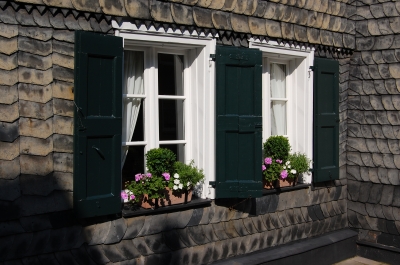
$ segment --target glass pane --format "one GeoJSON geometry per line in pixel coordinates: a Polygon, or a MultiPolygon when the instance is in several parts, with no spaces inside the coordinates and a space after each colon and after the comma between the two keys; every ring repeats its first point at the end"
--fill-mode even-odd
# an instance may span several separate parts
{"type": "Polygon", "coordinates": [[[134,125],[134,132],[131,139],[132,143],[134,141],[144,141],[144,109],[143,111],[144,105],[144,100],[142,99],[134,99],[134,101],[138,101],[142,102],[140,104],[139,111],[137,115],[136,122],[134,125]]]}
{"type": "Polygon", "coordinates": [[[183,74],[184,64],[183,66],[184,59],[182,55],[178,55],[166,54],[158,53],[158,95],[183,95],[183,74]]]}
{"type": "Polygon", "coordinates": [[[286,102],[284,101],[272,101],[271,104],[271,135],[286,135],[287,133],[287,127],[286,106],[286,102]]]}
{"type": "Polygon", "coordinates": [[[164,140],[181,140],[185,139],[184,136],[184,100],[177,100],[159,99],[159,140],[163,141],[164,140]]]}
{"type": "Polygon", "coordinates": [[[130,146],[128,147],[122,147],[124,148],[128,148],[129,150],[122,171],[122,186],[124,189],[125,185],[126,180],[127,181],[134,180],[134,175],[138,173],[144,173],[144,166],[145,162],[144,157],[145,153],[144,150],[144,146],[130,146]]]}
{"type": "Polygon", "coordinates": [[[126,50],[124,53],[124,77],[123,94],[144,94],[144,82],[143,78],[144,68],[144,51],[130,51],[126,50]]]}
{"type": "Polygon", "coordinates": [[[169,149],[175,153],[178,161],[185,162],[185,155],[184,150],[185,144],[166,144],[164,145],[160,145],[161,148],[165,148],[169,149]]]}
{"type": "Polygon", "coordinates": [[[271,63],[270,68],[270,96],[273,98],[285,98],[286,96],[286,65],[283,64],[271,63]]]}

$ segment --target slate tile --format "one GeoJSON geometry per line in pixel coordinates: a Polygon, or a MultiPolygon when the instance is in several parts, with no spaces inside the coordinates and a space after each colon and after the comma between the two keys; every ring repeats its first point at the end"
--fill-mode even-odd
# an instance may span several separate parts
{"type": "Polygon", "coordinates": [[[286,227],[290,225],[290,223],[286,215],[285,211],[281,211],[276,213],[278,217],[280,222],[283,226],[284,227],[286,227]]]}
{"type": "Polygon", "coordinates": [[[376,204],[372,207],[374,208],[375,215],[379,218],[385,219],[385,215],[384,217],[382,206],[378,204],[376,204]]]}
{"type": "MultiPolygon", "coordinates": [[[[386,219],[391,220],[395,220],[395,218],[393,212],[393,208],[390,206],[386,206],[382,205],[381,208],[382,206],[383,215],[384,215],[386,219]]],[[[395,208],[394,207],[395,211],[399,211],[397,210],[399,209],[395,208]]]]}
{"type": "Polygon", "coordinates": [[[222,222],[220,223],[216,223],[212,224],[213,229],[215,234],[219,239],[220,240],[228,239],[229,237],[226,233],[224,229],[224,226],[222,222]]]}
{"type": "Polygon", "coordinates": [[[61,264],[70,265],[68,264],[74,265],[78,265],[80,264],[76,262],[73,255],[72,255],[70,251],[64,251],[55,253],[54,254],[58,262],[61,264]]]}
{"type": "Polygon", "coordinates": [[[76,249],[72,249],[71,252],[75,259],[79,264],[92,265],[96,265],[96,264],[88,254],[86,250],[84,245],[80,246],[82,247],[76,249]]]}
{"type": "Polygon", "coordinates": [[[187,225],[188,227],[191,226],[195,226],[199,225],[200,222],[203,216],[203,209],[205,208],[197,208],[193,210],[192,216],[187,225]]]}
{"type": "Polygon", "coordinates": [[[148,247],[148,246],[145,241],[145,238],[143,237],[137,237],[133,239],[132,238],[132,242],[134,246],[141,254],[141,255],[145,256],[150,255],[155,253],[148,247]]]}
{"type": "Polygon", "coordinates": [[[189,222],[193,214],[193,209],[189,209],[189,210],[170,213],[169,212],[166,216],[166,220],[164,220],[164,226],[162,231],[169,230],[177,228],[184,228],[189,222]]]}
{"type": "Polygon", "coordinates": [[[387,219],[386,224],[387,230],[389,234],[398,235],[399,235],[399,231],[397,229],[396,225],[394,221],[388,221],[387,219]]]}
{"type": "Polygon", "coordinates": [[[327,203],[324,203],[320,205],[320,208],[324,216],[324,218],[326,218],[330,217],[330,215],[327,208],[327,203]]]}
{"type": "Polygon", "coordinates": [[[104,243],[105,239],[106,239],[108,234],[111,227],[111,222],[109,221],[106,222],[98,223],[94,228],[92,236],[90,242],[87,244],[92,245],[96,245],[104,243]]]}
{"type": "Polygon", "coordinates": [[[367,202],[370,195],[370,191],[372,187],[373,184],[370,182],[360,182],[360,184],[359,195],[357,201],[363,202],[367,202]]]}
{"type": "Polygon", "coordinates": [[[311,221],[312,222],[308,222],[304,223],[304,237],[306,238],[310,236],[311,236],[311,231],[313,222],[311,221]]]}
{"type": "Polygon", "coordinates": [[[223,223],[225,232],[230,238],[234,238],[240,236],[236,230],[234,221],[237,221],[235,220],[230,220],[229,222],[225,222],[223,223]]]}
{"type": "Polygon", "coordinates": [[[7,255],[11,249],[13,244],[14,238],[13,234],[12,236],[10,236],[2,237],[2,240],[0,240],[0,260],[4,260],[7,256],[7,255]]]}
{"type": "Polygon", "coordinates": [[[23,234],[19,234],[14,236],[13,239],[12,246],[9,250],[8,248],[7,254],[4,253],[6,258],[4,258],[8,260],[20,258],[20,253],[25,253],[30,250],[29,249],[31,241],[32,241],[33,235],[32,233],[25,233],[23,234]]]}
{"type": "Polygon", "coordinates": [[[362,228],[361,227],[358,220],[355,212],[351,210],[350,209],[347,213],[349,224],[350,227],[358,228],[362,228]]]}
{"type": "Polygon", "coordinates": [[[240,219],[236,220],[231,220],[230,223],[231,221],[233,225],[239,236],[244,236],[249,234],[249,233],[246,228],[243,222],[243,219],[240,219]]]}
{"type": "Polygon", "coordinates": [[[165,242],[165,239],[162,233],[158,233],[160,234],[149,235],[144,237],[145,241],[145,242],[150,249],[155,253],[161,253],[170,251],[170,247],[169,249],[165,242]]]}
{"type": "Polygon", "coordinates": [[[387,226],[386,224],[387,220],[379,218],[376,218],[377,224],[378,229],[377,230],[384,233],[388,233],[387,226]]]}
{"type": "Polygon", "coordinates": [[[46,246],[50,237],[51,231],[52,230],[45,230],[43,231],[33,232],[32,240],[30,243],[30,245],[29,249],[26,253],[27,256],[31,256],[41,254],[46,246]]]}
{"type": "Polygon", "coordinates": [[[276,236],[276,245],[280,245],[283,244],[283,240],[282,231],[283,227],[278,229],[277,229],[274,236],[276,236]]]}
{"type": "Polygon", "coordinates": [[[365,204],[363,203],[358,202],[348,201],[348,209],[352,210],[363,215],[367,215],[366,208],[365,209],[365,204]]]}
{"type": "Polygon", "coordinates": [[[346,200],[343,199],[341,200],[336,201],[338,202],[338,206],[339,206],[341,212],[344,213],[346,212],[347,206],[346,200]]]}
{"type": "Polygon", "coordinates": [[[293,208],[293,214],[295,218],[295,222],[298,223],[302,223],[306,221],[304,219],[303,216],[301,209],[302,208],[293,208]]]}
{"type": "Polygon", "coordinates": [[[112,244],[121,241],[124,236],[125,232],[127,228],[127,225],[124,218],[121,218],[114,220],[111,222],[110,229],[106,237],[105,236],[104,244],[112,244]]]}
{"type": "Polygon", "coordinates": [[[214,246],[212,256],[212,260],[215,261],[219,260],[226,259],[229,253],[229,250],[227,240],[221,240],[223,241],[218,241],[214,243],[214,246]]]}
{"type": "MultiPolygon", "coordinates": [[[[271,231],[265,231],[261,233],[259,233],[259,244],[258,249],[264,249],[268,247],[267,244],[267,239],[270,232],[271,231]]],[[[231,248],[233,249],[231,250],[235,253],[236,249],[231,248]]]]}
{"type": "Polygon", "coordinates": [[[137,258],[141,256],[140,252],[137,250],[132,241],[133,240],[123,240],[117,244],[114,245],[117,249],[120,254],[124,257],[124,260],[129,260],[137,258]]]}
{"type": "Polygon", "coordinates": [[[318,218],[314,211],[314,209],[313,205],[307,207],[308,216],[314,221],[318,220],[318,218]]]}
{"type": "Polygon", "coordinates": [[[168,224],[169,223],[165,222],[166,218],[166,214],[161,214],[157,215],[153,215],[147,216],[146,215],[143,227],[137,235],[137,237],[154,234],[161,232],[165,230],[165,228],[168,224]]]}
{"type": "Polygon", "coordinates": [[[311,222],[311,229],[309,235],[310,236],[317,236],[318,234],[318,229],[321,221],[316,220],[316,221],[311,222]]]}
{"type": "Polygon", "coordinates": [[[267,230],[267,228],[264,224],[262,216],[258,216],[254,217],[250,217],[250,218],[252,221],[254,226],[257,230],[259,232],[263,232],[267,230]]]}
{"type": "Polygon", "coordinates": [[[358,220],[359,225],[360,223],[361,228],[369,230],[371,230],[371,228],[368,223],[364,215],[362,215],[358,213],[356,213],[356,216],[358,220]]]}
{"type": "Polygon", "coordinates": [[[223,217],[226,213],[224,212],[228,210],[227,208],[222,206],[215,205],[211,207],[214,208],[214,214],[211,220],[210,221],[212,224],[220,222],[223,217]]]}
{"type": "MultiPolygon", "coordinates": [[[[173,265],[176,264],[201,264],[199,263],[192,263],[193,259],[192,253],[192,249],[190,248],[186,248],[177,251],[171,252],[171,259],[169,264],[173,265]]],[[[197,256],[193,258],[198,262],[200,262],[198,255],[197,256]]]]}
{"type": "Polygon", "coordinates": [[[278,217],[277,213],[271,213],[269,214],[271,222],[276,229],[279,228],[283,227],[283,226],[278,217]]]}
{"type": "Polygon", "coordinates": [[[277,243],[277,236],[276,238],[277,232],[279,230],[271,230],[273,231],[268,231],[269,235],[267,237],[267,246],[271,247],[276,245],[277,243]]]}
{"type": "Polygon", "coordinates": [[[204,232],[206,237],[207,237],[210,242],[214,242],[219,240],[219,239],[216,234],[212,225],[203,225],[204,232]]]}
{"type": "Polygon", "coordinates": [[[127,218],[126,221],[127,228],[125,233],[123,239],[132,239],[137,236],[139,232],[143,227],[145,219],[145,216],[138,216],[140,217],[131,218],[127,218]]]}
{"type": "Polygon", "coordinates": [[[270,196],[263,196],[259,198],[253,198],[252,200],[254,201],[252,205],[253,205],[251,212],[256,215],[262,215],[266,213],[267,213],[269,202],[271,200],[270,196]]]}
{"type": "Polygon", "coordinates": [[[38,257],[41,263],[41,264],[52,265],[61,265],[57,260],[55,256],[53,255],[55,254],[42,254],[44,255],[39,255],[38,257]]]}
{"type": "Polygon", "coordinates": [[[161,254],[156,254],[144,257],[144,264],[149,265],[155,265],[166,264],[170,264],[172,256],[172,254],[170,253],[163,253],[161,254]]]}
{"type": "Polygon", "coordinates": [[[306,225],[306,223],[300,223],[302,224],[298,224],[297,227],[296,238],[299,239],[297,240],[302,239],[306,237],[305,229],[306,225]]]}
{"type": "Polygon", "coordinates": [[[203,208],[203,215],[201,219],[199,224],[208,224],[212,217],[214,213],[214,208],[212,207],[205,207],[207,208],[203,208]]]}
{"type": "Polygon", "coordinates": [[[187,247],[191,247],[197,245],[195,241],[193,241],[191,237],[190,237],[188,233],[188,229],[186,228],[184,229],[177,229],[176,231],[179,236],[179,238],[187,247]]]}
{"type": "Polygon", "coordinates": [[[186,229],[191,239],[199,245],[205,244],[210,242],[210,241],[206,236],[206,234],[204,230],[204,226],[202,225],[198,226],[195,226],[189,227],[186,229]]]}
{"type": "Polygon", "coordinates": [[[295,218],[294,209],[293,207],[293,209],[289,209],[285,210],[286,216],[288,220],[291,225],[296,224],[297,224],[297,222],[295,218]]]}
{"type": "Polygon", "coordinates": [[[332,202],[328,202],[327,204],[326,202],[326,206],[325,204],[328,213],[331,217],[336,215],[336,213],[334,209],[333,208],[332,202]]]}
{"type": "Polygon", "coordinates": [[[38,258],[36,257],[29,257],[22,259],[22,261],[23,265],[41,265],[41,264],[38,258]]]}
{"type": "Polygon", "coordinates": [[[168,247],[173,250],[177,250],[182,248],[186,248],[187,247],[180,239],[179,234],[175,231],[177,230],[170,230],[172,231],[167,231],[163,232],[164,238],[165,238],[165,242],[168,247]]]}
{"type": "Polygon", "coordinates": [[[396,186],[394,189],[393,195],[393,199],[392,206],[399,207],[400,207],[400,186],[396,186]]]}
{"type": "Polygon", "coordinates": [[[291,237],[292,226],[286,226],[288,227],[283,227],[282,229],[282,233],[283,243],[288,243],[290,241],[291,237]]]}
{"type": "MultiPolygon", "coordinates": [[[[208,264],[211,259],[213,251],[214,245],[214,243],[209,243],[211,244],[207,244],[199,246],[194,246],[192,249],[192,253],[191,260],[192,264],[208,264]]],[[[234,241],[234,240],[235,239],[231,240],[234,241]]]]}
{"type": "Polygon", "coordinates": [[[243,223],[245,227],[249,234],[253,234],[258,232],[251,219],[249,218],[245,218],[247,219],[242,219],[243,221],[243,223]]]}
{"type": "Polygon", "coordinates": [[[341,211],[339,205],[337,201],[332,201],[332,205],[334,210],[336,213],[337,214],[341,214],[341,211]]]}

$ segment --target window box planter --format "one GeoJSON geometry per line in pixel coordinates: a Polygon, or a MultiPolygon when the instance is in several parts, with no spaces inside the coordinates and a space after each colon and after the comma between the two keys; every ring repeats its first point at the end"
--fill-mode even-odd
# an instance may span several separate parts
{"type": "Polygon", "coordinates": [[[276,189],[277,188],[287,187],[296,186],[297,182],[297,177],[293,178],[289,178],[281,179],[276,180],[275,185],[276,189]]]}
{"type": "Polygon", "coordinates": [[[151,199],[149,199],[147,194],[146,193],[138,204],[141,207],[145,209],[152,209],[152,208],[169,206],[178,204],[182,204],[190,202],[192,199],[193,190],[191,189],[187,191],[176,191],[169,189],[171,188],[166,187],[164,194],[165,198],[151,199]]]}

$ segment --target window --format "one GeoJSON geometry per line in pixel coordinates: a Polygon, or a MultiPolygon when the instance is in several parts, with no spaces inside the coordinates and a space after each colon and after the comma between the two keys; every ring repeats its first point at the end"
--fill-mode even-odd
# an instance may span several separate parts
{"type": "Polygon", "coordinates": [[[148,31],[142,32],[129,23],[123,23],[116,34],[124,38],[124,62],[122,154],[122,182],[133,179],[135,174],[145,171],[145,155],[148,150],[159,147],[170,148],[177,156],[178,160],[188,163],[193,159],[198,167],[203,169],[207,178],[204,185],[197,190],[197,194],[204,198],[211,197],[206,185],[210,180],[214,180],[215,172],[214,121],[214,65],[209,62],[210,55],[215,49],[215,42],[212,38],[184,35],[156,34],[148,31]]]}
{"type": "MultiPolygon", "coordinates": [[[[313,65],[314,56],[313,51],[309,49],[305,50],[293,47],[279,45],[278,43],[271,41],[267,44],[253,41],[250,41],[250,47],[255,48],[259,48],[263,53],[263,141],[264,143],[270,135],[282,135],[288,137],[293,152],[299,152],[306,153],[308,157],[312,157],[312,137],[313,133],[312,129],[313,113],[313,74],[308,68],[313,65]]],[[[311,176],[308,177],[307,182],[311,182],[311,176]]]]}

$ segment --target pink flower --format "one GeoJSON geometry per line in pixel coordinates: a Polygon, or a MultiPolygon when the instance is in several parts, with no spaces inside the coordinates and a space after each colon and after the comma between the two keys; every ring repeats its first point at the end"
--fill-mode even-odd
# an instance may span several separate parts
{"type": "Polygon", "coordinates": [[[266,166],[264,165],[262,165],[262,171],[265,171],[266,170],[266,166]]]}
{"type": "Polygon", "coordinates": [[[267,158],[266,157],[264,161],[266,165],[268,165],[272,164],[272,158],[268,157],[267,158]]]}
{"type": "Polygon", "coordinates": [[[282,164],[283,161],[278,159],[275,161],[280,164],[282,164]]]}
{"type": "Polygon", "coordinates": [[[140,174],[136,174],[135,176],[135,180],[136,182],[140,180],[141,180],[142,176],[142,174],[138,173],[140,174]]]}
{"type": "Polygon", "coordinates": [[[128,199],[128,196],[126,192],[125,191],[121,191],[121,198],[125,200],[128,199]]]}
{"type": "Polygon", "coordinates": [[[147,173],[146,175],[149,179],[150,177],[151,179],[152,175],[151,173],[147,173]]]}
{"type": "Polygon", "coordinates": [[[135,195],[132,194],[130,197],[130,200],[134,200],[135,199],[135,195]]]}
{"type": "Polygon", "coordinates": [[[289,173],[285,170],[283,170],[280,174],[281,179],[283,179],[287,178],[288,174],[289,173]]]}
{"type": "Polygon", "coordinates": [[[169,181],[170,179],[170,174],[166,172],[161,175],[164,176],[165,180],[169,181]]]}

